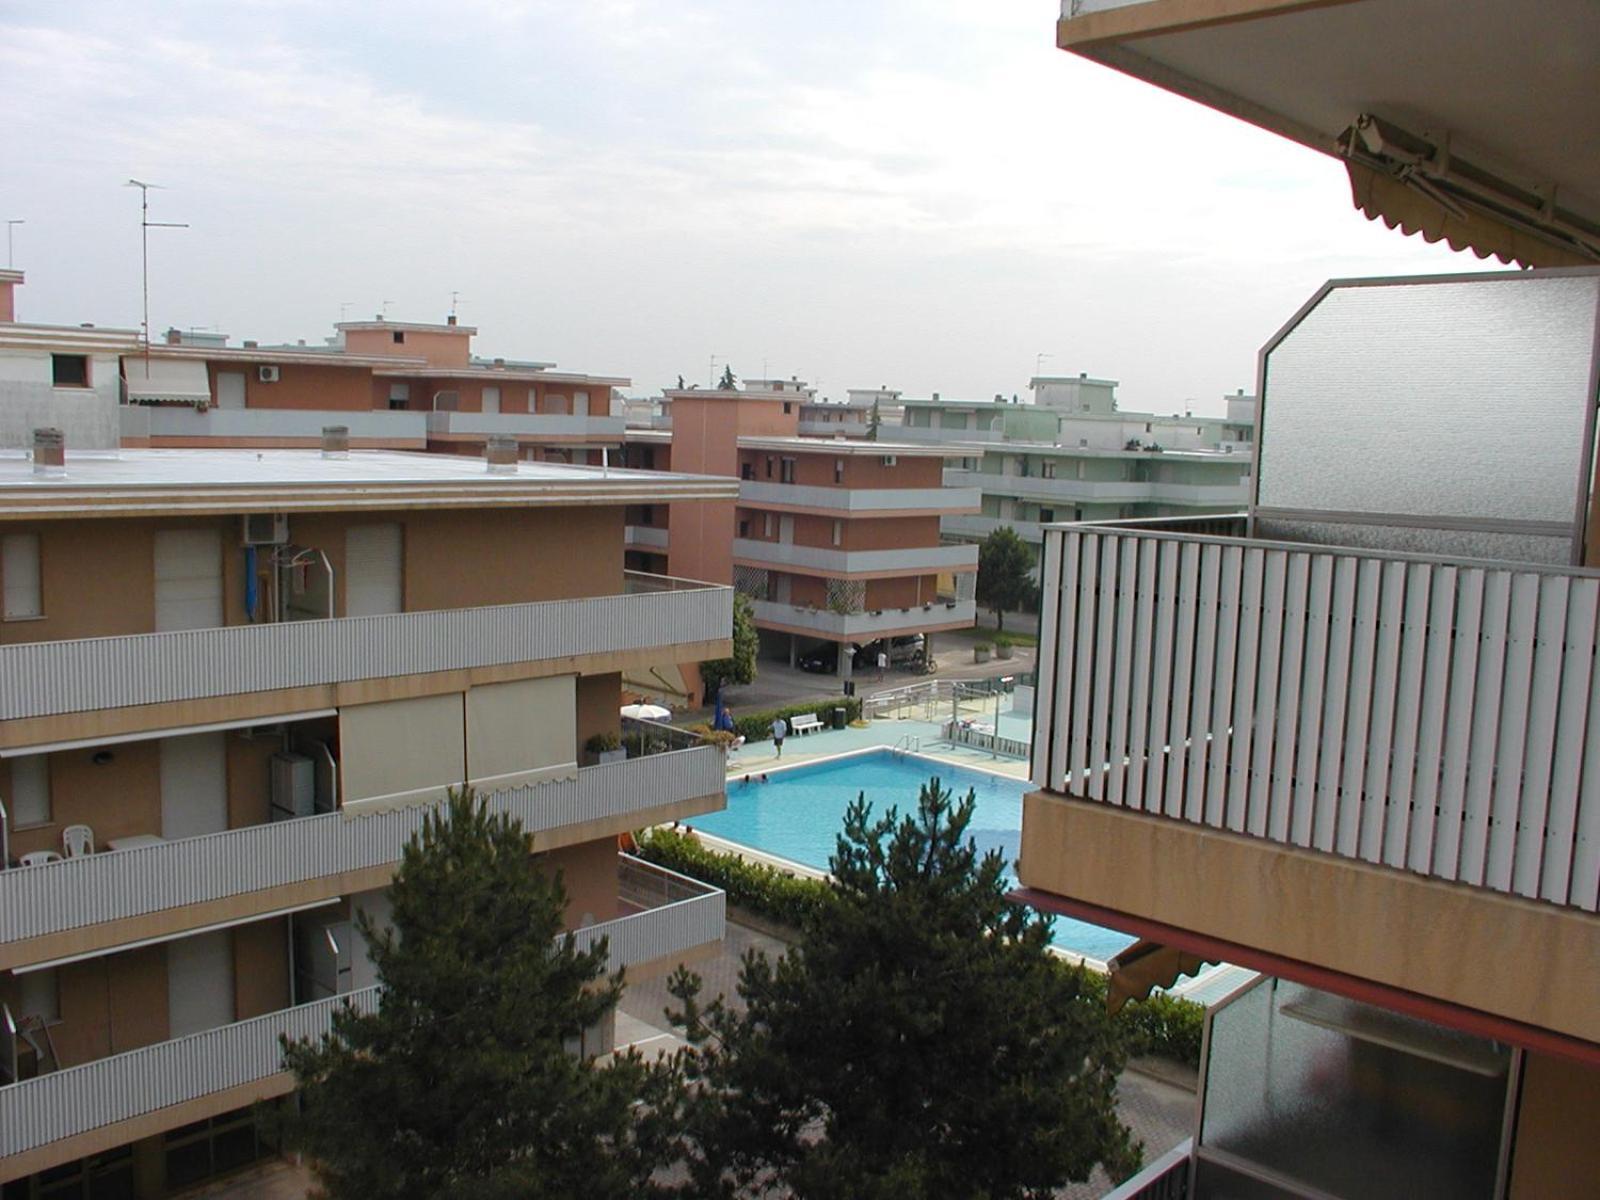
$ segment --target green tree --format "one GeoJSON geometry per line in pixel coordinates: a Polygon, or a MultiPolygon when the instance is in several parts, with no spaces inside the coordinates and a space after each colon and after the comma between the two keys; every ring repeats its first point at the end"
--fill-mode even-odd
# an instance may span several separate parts
{"type": "Polygon", "coordinates": [[[364,914],[357,919],[382,984],[376,1012],[364,1016],[347,1007],[334,1015],[333,1032],[318,1041],[284,1042],[284,1059],[302,1091],[302,1114],[287,1118],[288,1140],[308,1154],[327,1200],[419,1200],[441,1197],[626,1197],[650,1194],[649,1178],[676,1134],[681,1078],[673,1065],[647,1065],[636,1055],[622,1055],[603,1068],[573,1052],[574,1040],[612,1011],[622,988],[622,972],[605,976],[606,946],[580,952],[571,933],[562,935],[565,888],[537,870],[519,822],[489,814],[469,789],[452,792],[447,807],[429,814],[407,847],[391,890],[393,928],[377,929],[364,914]]]}
{"type": "Polygon", "coordinates": [[[725,365],[724,370],[717,386],[719,390],[737,390],[737,382],[730,365],[725,365]]]}
{"type": "Polygon", "coordinates": [[[1033,559],[1027,545],[1011,526],[999,526],[980,543],[976,590],[976,599],[996,616],[997,630],[1003,630],[1004,611],[1017,609],[1034,595],[1036,585],[1031,577],[1033,559]]]}
{"type": "Polygon", "coordinates": [[[757,658],[759,639],[751,601],[745,595],[736,593],[734,597],[732,634],[733,652],[731,657],[703,662],[700,668],[704,692],[708,701],[715,696],[724,684],[744,685],[754,682],[757,675],[757,658]]]}
{"type": "Polygon", "coordinates": [[[878,398],[874,398],[873,402],[866,436],[867,440],[875,441],[879,439],[881,424],[880,402],[878,398]]]}
{"type": "Polygon", "coordinates": [[[808,921],[797,944],[774,964],[756,952],[745,957],[739,983],[742,1013],[718,999],[701,1009],[699,979],[681,968],[670,985],[684,1009],[669,1016],[687,1026],[691,1045],[684,1062],[694,1090],[689,1109],[690,1166],[697,1195],[750,1196],[789,1192],[805,1200],[947,1200],[1041,1198],[1068,1181],[1085,1179],[1099,1162],[1117,1179],[1137,1166],[1139,1153],[1115,1112],[1116,1077],[1124,1062],[1124,1047],[1101,1002],[1052,960],[1048,947],[1051,922],[1006,899],[1005,861],[997,850],[980,857],[967,833],[976,800],[972,792],[957,805],[936,778],[922,789],[915,814],[888,813],[877,821],[863,795],[849,810],[831,862],[833,900],[808,921]]]}

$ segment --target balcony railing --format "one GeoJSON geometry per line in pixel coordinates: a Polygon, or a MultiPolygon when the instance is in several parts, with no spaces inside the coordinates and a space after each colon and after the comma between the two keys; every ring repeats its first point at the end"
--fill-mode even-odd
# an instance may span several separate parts
{"type": "MultiPolygon", "coordinates": [[[[218,1092],[268,1080],[281,1072],[280,1033],[293,1039],[318,1037],[330,1031],[332,1014],[347,1003],[364,1012],[376,1011],[379,989],[371,987],[76,1066],[0,1088],[0,1159],[218,1092]]],[[[648,900],[651,887],[666,902],[631,915],[574,931],[580,949],[588,949],[603,936],[609,940],[609,970],[664,958],[721,940],[725,929],[725,895],[720,891],[625,856],[619,871],[625,901],[630,890],[648,900]]]]}
{"type": "MultiPolygon", "coordinates": [[[[398,862],[407,841],[420,830],[431,804],[351,818],[338,811],[0,872],[0,944],[398,862]]],[[[636,816],[644,820],[653,809],[699,797],[722,796],[725,766],[719,749],[700,747],[582,768],[574,778],[546,781],[492,794],[485,799],[491,812],[515,815],[530,833],[546,832],[582,822],[636,816]]]]}
{"type": "Polygon", "coordinates": [[[0,648],[0,721],[339,683],[390,676],[416,674],[726,639],[731,628],[732,594],[729,588],[629,575],[626,594],[475,608],[7,645],[0,648]]]}
{"type": "MultiPolygon", "coordinates": [[[[1249,502],[1251,490],[1250,480],[1244,477],[1228,482],[1130,481],[1083,480],[1072,478],[1025,476],[950,469],[943,474],[949,486],[977,488],[991,494],[1001,494],[1050,503],[1160,503],[1237,508],[1249,502]]],[[[1248,464],[1249,456],[1240,456],[1238,463],[1241,473],[1248,464]]]]}
{"type": "Polygon", "coordinates": [[[1600,901],[1600,673],[1595,663],[1600,572],[1186,534],[1172,521],[1059,527],[1046,530],[1041,661],[1057,665],[1041,677],[1038,698],[1033,778],[1050,790],[1308,849],[1593,912],[1600,901]]]}
{"type": "Polygon", "coordinates": [[[620,440],[626,429],[624,418],[600,415],[506,413],[458,412],[430,412],[425,414],[427,431],[429,435],[479,437],[494,435],[603,437],[610,440],[620,440]]]}
{"type": "Polygon", "coordinates": [[[803,629],[825,637],[869,640],[903,631],[912,631],[933,625],[957,624],[970,625],[975,621],[976,607],[974,600],[937,601],[904,609],[897,608],[865,612],[841,613],[826,609],[805,608],[773,601],[756,600],[751,603],[757,623],[803,629]]]}
{"type": "Polygon", "coordinates": [[[754,480],[741,480],[739,487],[740,502],[749,504],[821,509],[849,514],[890,513],[898,511],[924,511],[951,512],[977,509],[981,503],[981,494],[976,487],[945,486],[925,488],[852,488],[785,484],[754,480]]]}
{"type": "Polygon", "coordinates": [[[665,550],[669,544],[669,531],[666,527],[629,524],[625,526],[625,546],[641,548],[665,550]]]}
{"type": "Polygon", "coordinates": [[[924,571],[929,574],[951,570],[976,570],[978,551],[977,545],[944,545],[868,551],[848,551],[787,543],[735,538],[733,545],[733,558],[772,566],[829,571],[843,574],[870,573],[892,571],[924,571]]]}
{"type": "Polygon", "coordinates": [[[257,439],[301,439],[308,445],[319,445],[324,426],[345,425],[351,438],[358,441],[381,441],[389,445],[404,443],[420,450],[426,446],[427,413],[374,410],[322,410],[259,408],[214,408],[199,410],[186,406],[122,406],[122,435],[156,439],[199,438],[223,441],[257,439]]]}
{"type": "Polygon", "coordinates": [[[1191,1170],[1192,1139],[1186,1139],[1177,1146],[1153,1161],[1131,1178],[1103,1195],[1102,1200],[1186,1200],[1189,1195],[1189,1178],[1191,1170]]]}

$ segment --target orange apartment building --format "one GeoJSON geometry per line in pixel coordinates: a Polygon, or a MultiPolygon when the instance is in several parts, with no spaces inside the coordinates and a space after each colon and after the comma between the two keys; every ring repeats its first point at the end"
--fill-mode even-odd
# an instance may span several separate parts
{"type": "MultiPolygon", "coordinates": [[[[31,454],[0,450],[0,1182],[5,1200],[62,1196],[158,1196],[273,1151],[250,1106],[288,1093],[277,1038],[325,1031],[334,1005],[376,1003],[375,981],[353,921],[358,910],[383,918],[386,886],[408,838],[450,786],[468,782],[529,829],[531,862],[563,874],[581,941],[608,936],[612,961],[636,977],[706,952],[722,937],[723,895],[618,854],[618,833],[722,807],[724,763],[711,747],[599,760],[591,739],[618,731],[622,671],[728,654],[732,590],[624,571],[624,511],[644,499],[731,501],[731,480],[519,461],[503,442],[485,458],[345,450],[335,434],[325,450],[139,449],[80,455],[43,430],[31,454]]],[[[609,1029],[585,1035],[589,1051],[610,1049],[609,1029]]]]}
{"type": "Polygon", "coordinates": [[[1600,1189],[1600,563],[1595,436],[1600,380],[1600,111],[1593,102],[1600,9],[1581,0],[1514,6],[1419,0],[1295,3],[1259,0],[1073,0],[1057,29],[1061,47],[1304,143],[1346,166],[1357,207],[1390,225],[1535,269],[1328,282],[1266,344],[1259,357],[1258,460],[1247,514],[1046,526],[1033,782],[1024,810],[1019,895],[1036,906],[1129,931],[1144,939],[1111,965],[1133,995],[1211,959],[1256,972],[1208,1013],[1193,1138],[1111,1193],[1118,1200],[1230,1197],[1593,1197],[1600,1189]]]}
{"type": "Polygon", "coordinates": [[[683,577],[728,582],[751,599],[765,653],[791,662],[821,653],[840,677],[850,678],[853,647],[973,625],[977,547],[941,545],[940,516],[979,511],[978,490],[943,487],[943,451],[935,447],[799,436],[798,428],[813,393],[798,381],[757,381],[737,390],[672,390],[664,393],[669,428],[629,428],[625,461],[631,466],[714,475],[739,481],[736,499],[707,503],[639,506],[629,514],[628,550],[639,565],[654,564],[683,577]]]}
{"type": "Polygon", "coordinates": [[[121,445],[153,448],[315,448],[325,425],[346,425],[352,447],[481,455],[490,436],[513,437],[523,460],[600,465],[622,442],[624,420],[611,414],[612,389],[629,384],[626,378],[557,371],[547,362],[479,358],[472,353],[473,327],[458,324],[452,315],[443,325],[386,320],[341,322],[325,345],[230,345],[225,335],[172,330],[146,353],[130,337],[123,356],[120,420],[121,445]]]}

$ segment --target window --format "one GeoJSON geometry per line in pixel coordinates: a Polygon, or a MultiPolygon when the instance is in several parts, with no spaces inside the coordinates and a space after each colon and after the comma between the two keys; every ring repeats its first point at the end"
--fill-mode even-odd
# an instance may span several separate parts
{"type": "Polygon", "coordinates": [[[1144,427],[1144,431],[1147,433],[1152,433],[1152,424],[1147,422],[1144,427]]]}
{"type": "Polygon", "coordinates": [[[754,480],[755,472],[753,463],[749,462],[744,462],[741,466],[741,478],[745,480],[754,480]]]}
{"type": "Polygon", "coordinates": [[[11,783],[9,812],[15,828],[48,824],[51,820],[48,762],[46,755],[29,755],[15,758],[10,761],[11,783]]]}
{"type": "Polygon", "coordinates": [[[738,536],[741,538],[748,538],[749,534],[749,527],[750,523],[747,519],[743,519],[738,522],[738,536]]]}
{"type": "Polygon", "coordinates": [[[403,344],[405,340],[405,335],[404,331],[398,330],[392,331],[392,340],[394,344],[403,344]]]}
{"type": "Polygon", "coordinates": [[[832,545],[836,547],[840,546],[842,542],[842,534],[843,522],[835,519],[832,523],[832,545]]]}
{"type": "Polygon", "coordinates": [[[1051,508],[1043,508],[1041,507],[1039,511],[1039,521],[1042,523],[1049,523],[1055,520],[1054,510],[1051,508]]]}
{"type": "Polygon", "coordinates": [[[390,385],[388,405],[390,410],[404,410],[408,408],[410,393],[410,385],[406,383],[394,383],[390,385]]]}
{"type": "Polygon", "coordinates": [[[764,537],[769,539],[773,537],[774,533],[773,522],[773,515],[767,512],[764,516],[764,537]]]}
{"type": "Polygon", "coordinates": [[[795,459],[786,457],[781,460],[781,482],[791,484],[795,482],[795,459]]]}
{"type": "Polygon", "coordinates": [[[0,582],[3,586],[3,616],[5,620],[35,619],[42,616],[39,536],[35,534],[8,534],[0,544],[0,582]]]}
{"type": "Polygon", "coordinates": [[[834,465],[834,479],[836,484],[843,483],[845,465],[844,460],[840,459],[836,459],[834,465]]]}
{"type": "Polygon", "coordinates": [[[54,387],[69,387],[86,388],[90,386],[89,377],[89,364],[87,355],[67,354],[52,354],[52,381],[54,387]]]}
{"type": "Polygon", "coordinates": [[[1041,478],[1052,479],[1056,477],[1056,464],[1054,460],[1046,460],[1041,463],[1041,478]]]}
{"type": "Polygon", "coordinates": [[[654,510],[653,505],[645,505],[641,507],[641,520],[639,523],[646,526],[652,526],[655,524],[654,519],[654,510]]]}
{"type": "Polygon", "coordinates": [[[783,412],[786,416],[792,412],[792,402],[786,401],[783,404],[783,412]]]}
{"type": "Polygon", "coordinates": [[[769,455],[765,460],[765,470],[766,478],[771,479],[774,473],[774,457],[769,455]]]}

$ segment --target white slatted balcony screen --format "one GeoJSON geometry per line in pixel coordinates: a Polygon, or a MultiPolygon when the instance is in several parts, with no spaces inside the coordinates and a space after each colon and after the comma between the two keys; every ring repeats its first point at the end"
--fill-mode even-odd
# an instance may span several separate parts
{"type": "Polygon", "coordinates": [[[1033,779],[1052,791],[1593,912],[1600,892],[1600,674],[1595,668],[1600,576],[1594,572],[1193,537],[1107,526],[1047,531],[1041,575],[1044,587],[1033,779]]]}

